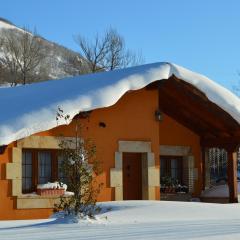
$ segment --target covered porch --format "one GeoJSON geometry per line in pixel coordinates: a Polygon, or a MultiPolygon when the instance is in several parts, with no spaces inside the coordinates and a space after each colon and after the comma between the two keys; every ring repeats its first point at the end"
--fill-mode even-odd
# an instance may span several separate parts
{"type": "Polygon", "coordinates": [[[227,181],[229,192],[229,202],[234,203],[238,202],[237,164],[237,153],[240,141],[240,124],[227,112],[214,103],[201,91],[192,85],[174,76],[173,76],[168,79],[159,81],[151,84],[148,87],[149,89],[158,88],[159,92],[159,112],[166,114],[199,136],[200,140],[201,152],[200,176],[198,176],[198,180],[201,185],[201,190],[204,190],[208,187],[207,182],[209,172],[208,169],[208,152],[210,148],[218,148],[226,150],[227,162],[227,181]]]}

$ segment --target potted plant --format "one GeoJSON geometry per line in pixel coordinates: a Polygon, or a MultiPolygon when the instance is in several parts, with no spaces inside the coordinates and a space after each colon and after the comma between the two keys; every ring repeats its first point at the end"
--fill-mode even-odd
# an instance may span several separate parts
{"type": "Polygon", "coordinates": [[[41,196],[59,196],[64,195],[65,192],[67,188],[67,185],[62,183],[57,182],[51,183],[49,182],[45,184],[39,184],[37,187],[37,194],[41,196]]]}
{"type": "Polygon", "coordinates": [[[175,188],[174,181],[171,177],[167,176],[163,176],[165,177],[161,177],[161,192],[168,193],[173,193],[175,192],[175,188]]]}

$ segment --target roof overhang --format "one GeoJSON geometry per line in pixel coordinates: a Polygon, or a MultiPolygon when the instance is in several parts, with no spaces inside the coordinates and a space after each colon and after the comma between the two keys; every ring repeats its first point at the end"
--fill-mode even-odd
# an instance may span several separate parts
{"type": "Polygon", "coordinates": [[[60,80],[49,81],[12,88],[0,88],[0,106],[1,110],[0,121],[0,145],[6,145],[14,141],[31,135],[38,132],[44,131],[65,123],[64,119],[60,122],[56,123],[56,112],[59,107],[72,118],[79,113],[113,105],[128,91],[133,90],[137,90],[159,81],[159,90],[162,89],[162,94],[159,94],[161,106],[162,110],[204,138],[210,138],[239,136],[240,110],[240,99],[228,90],[202,75],[198,74],[172,63],[155,63],[140,66],[107,72],[77,76],[60,80]]]}
{"type": "Polygon", "coordinates": [[[159,107],[161,111],[174,119],[201,137],[201,145],[207,147],[226,147],[229,145],[238,145],[240,142],[240,125],[231,115],[216,104],[209,100],[205,93],[204,93],[194,86],[178,78],[174,74],[168,79],[155,82],[146,87],[149,89],[159,89],[159,107]]]}

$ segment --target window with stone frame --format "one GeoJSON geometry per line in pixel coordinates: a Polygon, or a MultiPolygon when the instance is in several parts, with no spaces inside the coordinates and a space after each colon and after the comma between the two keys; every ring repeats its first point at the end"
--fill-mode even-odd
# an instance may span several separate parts
{"type": "Polygon", "coordinates": [[[60,166],[61,162],[61,158],[58,150],[51,150],[45,149],[47,150],[31,149],[23,149],[22,156],[22,193],[28,193],[36,191],[37,185],[47,183],[47,182],[62,181],[64,180],[64,176],[62,175],[60,166]]]}

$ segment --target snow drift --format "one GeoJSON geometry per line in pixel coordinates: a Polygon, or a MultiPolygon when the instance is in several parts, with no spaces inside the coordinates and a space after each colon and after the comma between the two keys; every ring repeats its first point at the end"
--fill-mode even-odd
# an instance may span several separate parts
{"type": "Polygon", "coordinates": [[[53,240],[73,240],[80,239],[105,240],[109,239],[120,240],[131,240],[135,239],[140,240],[188,240],[192,239],[197,240],[235,240],[240,239],[240,204],[216,204],[202,203],[180,202],[148,201],[118,201],[112,202],[98,203],[103,210],[96,216],[96,220],[89,219],[83,219],[77,224],[68,224],[72,222],[65,218],[56,218],[56,215],[49,219],[33,220],[0,221],[0,226],[1,240],[40,240],[44,239],[53,240]]]}
{"type": "MultiPolygon", "coordinates": [[[[211,197],[215,198],[213,197],[222,198],[228,198],[229,196],[229,188],[227,184],[223,184],[221,185],[213,186],[210,188],[203,191],[201,195],[203,197],[207,197],[211,198],[211,197]]],[[[238,182],[238,192],[240,192],[240,182],[238,182]]]]}
{"type": "MultiPolygon", "coordinates": [[[[198,74],[172,63],[155,63],[108,72],[84,75],[57,80],[43,82],[30,85],[20,86],[13,88],[0,88],[0,107],[2,110],[0,117],[0,145],[5,145],[17,140],[38,132],[50,129],[57,125],[56,118],[56,113],[59,106],[64,110],[64,112],[72,117],[81,111],[86,111],[110,106],[116,103],[127,91],[140,89],[155,81],[160,80],[167,79],[173,75],[180,79],[191,84],[207,95],[209,100],[215,103],[229,114],[240,123],[240,102],[239,98],[223,87],[213,81],[202,75],[198,74]]],[[[58,124],[65,124],[64,120],[58,124]]]]}

